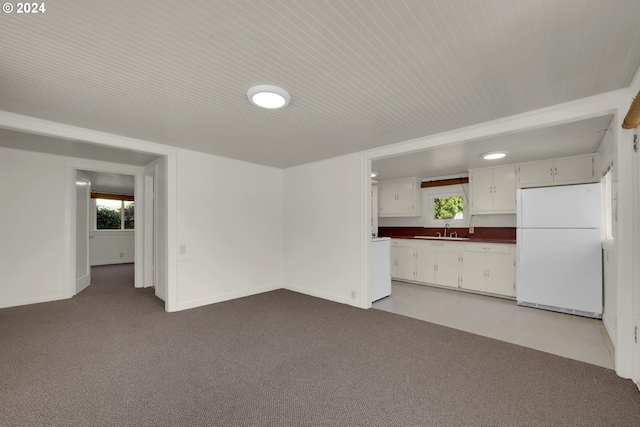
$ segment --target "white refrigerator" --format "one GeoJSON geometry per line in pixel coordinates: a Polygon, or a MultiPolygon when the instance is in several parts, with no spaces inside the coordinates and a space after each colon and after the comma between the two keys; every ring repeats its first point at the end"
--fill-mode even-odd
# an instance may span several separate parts
{"type": "Polygon", "coordinates": [[[601,244],[601,210],[600,183],[525,189],[517,190],[517,304],[526,306],[596,318],[602,318],[603,306],[602,255],[601,244]]]}
{"type": "Polygon", "coordinates": [[[390,238],[386,237],[379,238],[372,238],[372,247],[371,268],[372,272],[371,301],[374,302],[390,295],[391,293],[390,255],[390,238]]]}

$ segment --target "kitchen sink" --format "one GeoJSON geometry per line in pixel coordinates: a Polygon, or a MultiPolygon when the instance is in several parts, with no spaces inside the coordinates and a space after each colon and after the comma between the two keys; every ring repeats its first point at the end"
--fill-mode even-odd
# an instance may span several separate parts
{"type": "Polygon", "coordinates": [[[426,239],[445,240],[454,240],[452,241],[461,240],[470,240],[470,238],[468,237],[451,237],[447,236],[447,237],[427,236],[414,236],[414,238],[421,239],[426,239]]]}

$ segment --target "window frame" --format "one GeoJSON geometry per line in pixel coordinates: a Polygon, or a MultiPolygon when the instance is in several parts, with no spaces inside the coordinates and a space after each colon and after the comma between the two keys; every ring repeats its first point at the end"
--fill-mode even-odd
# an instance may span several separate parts
{"type": "Polygon", "coordinates": [[[126,202],[130,202],[134,203],[134,214],[135,212],[135,201],[128,196],[124,196],[120,197],[111,197],[107,198],[103,197],[96,197],[92,198],[92,202],[93,222],[92,227],[95,232],[135,232],[135,219],[134,222],[134,228],[125,228],[125,218],[124,211],[126,202]],[[116,200],[120,202],[120,228],[116,229],[98,229],[97,226],[98,204],[98,200],[116,200]]]}
{"type": "Polygon", "coordinates": [[[460,184],[446,185],[434,187],[423,188],[422,199],[423,215],[422,213],[423,222],[422,226],[426,228],[442,228],[447,224],[453,228],[467,228],[471,222],[471,212],[469,202],[469,183],[460,184]],[[433,217],[434,203],[434,199],[443,197],[462,197],[462,219],[436,219],[433,217]]]}
{"type": "Polygon", "coordinates": [[[469,222],[469,214],[467,198],[465,192],[461,189],[452,190],[452,191],[438,193],[438,194],[429,194],[429,205],[427,221],[430,227],[443,227],[448,223],[451,227],[464,228],[469,222]],[[435,199],[440,198],[445,198],[447,197],[461,197],[463,202],[463,218],[459,219],[437,219],[434,217],[435,199]]]}

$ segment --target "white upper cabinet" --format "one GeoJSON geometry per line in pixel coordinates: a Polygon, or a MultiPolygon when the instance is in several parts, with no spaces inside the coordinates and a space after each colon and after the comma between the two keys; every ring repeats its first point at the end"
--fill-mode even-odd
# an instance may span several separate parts
{"type": "Polygon", "coordinates": [[[563,158],[553,160],[518,164],[518,177],[517,181],[520,188],[572,184],[598,182],[600,177],[598,173],[597,156],[593,154],[563,158]]]}
{"type": "Polygon", "coordinates": [[[422,215],[421,186],[421,178],[407,178],[401,179],[382,181],[378,183],[378,200],[379,206],[378,211],[379,217],[417,217],[422,215]]]}
{"type": "Polygon", "coordinates": [[[516,212],[516,170],[514,165],[469,170],[471,210],[471,214],[503,214],[516,212]]]}

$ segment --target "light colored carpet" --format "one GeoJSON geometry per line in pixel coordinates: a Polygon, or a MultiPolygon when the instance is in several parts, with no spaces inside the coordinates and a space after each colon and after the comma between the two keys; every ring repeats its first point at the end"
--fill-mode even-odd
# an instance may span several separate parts
{"type": "Polygon", "coordinates": [[[363,310],[283,290],[276,291],[176,313],[166,313],[151,289],[133,289],[133,267],[125,266],[95,267],[91,286],[72,299],[0,310],[0,426],[451,426],[640,426],[640,394],[632,382],[619,378],[611,370],[382,311],[363,310]]]}

